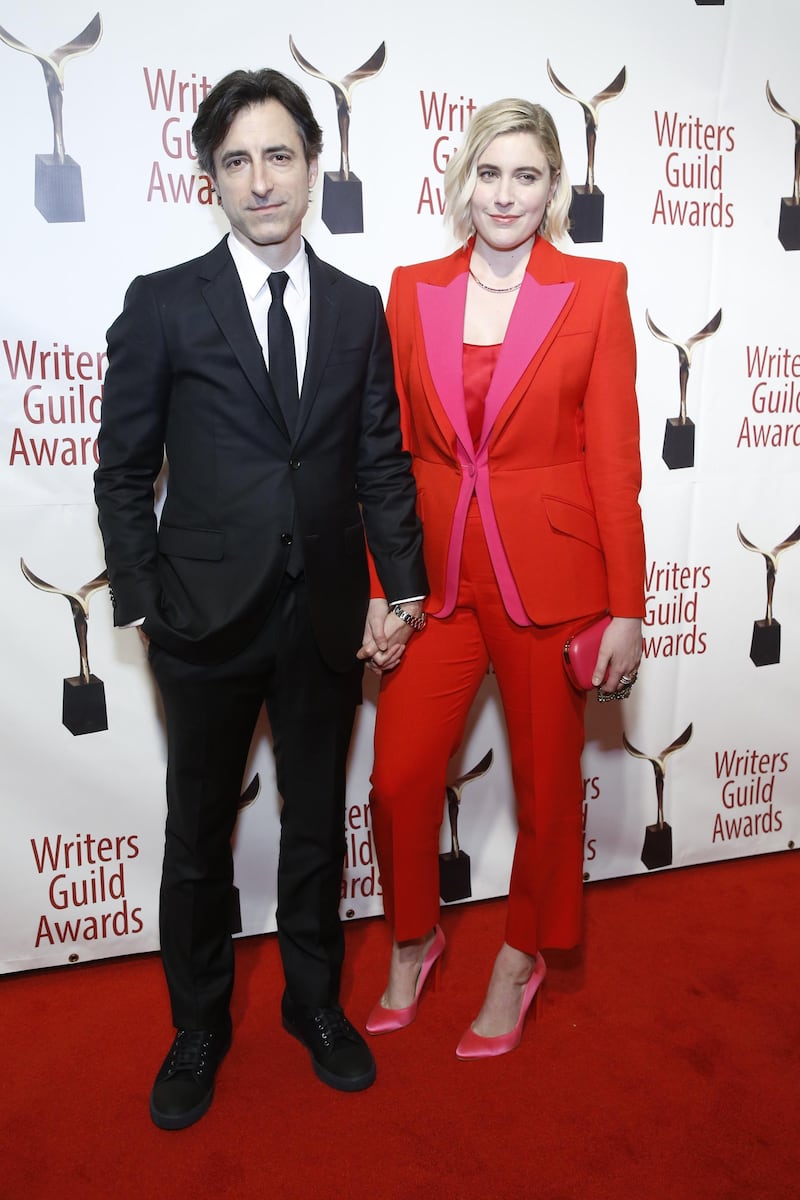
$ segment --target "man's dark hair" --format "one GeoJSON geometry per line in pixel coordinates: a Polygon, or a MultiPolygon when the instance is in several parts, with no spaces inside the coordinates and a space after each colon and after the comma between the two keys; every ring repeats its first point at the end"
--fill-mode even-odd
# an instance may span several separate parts
{"type": "Polygon", "coordinates": [[[224,140],[233,121],[241,110],[274,99],[286,109],[294,121],[302,142],[306,161],[318,157],[322,149],[322,131],[315,118],[306,94],[295,82],[276,70],[265,68],[257,71],[235,70],[218,82],[199,105],[197,117],[192,128],[192,137],[197,152],[200,169],[214,178],[213,154],[224,140]]]}

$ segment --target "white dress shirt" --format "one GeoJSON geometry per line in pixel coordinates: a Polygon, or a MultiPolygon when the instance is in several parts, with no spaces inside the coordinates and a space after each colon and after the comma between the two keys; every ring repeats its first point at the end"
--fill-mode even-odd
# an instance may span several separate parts
{"type": "MultiPolygon", "coordinates": [[[[228,246],[241,281],[252,323],[262,349],[265,362],[269,368],[267,321],[271,298],[268,280],[271,269],[231,233],[228,237],[228,246]]],[[[298,393],[302,391],[308,346],[310,303],[310,290],[308,262],[305,247],[303,240],[296,256],[284,269],[289,278],[284,294],[284,305],[292,327],[297,365],[298,393]]]]}

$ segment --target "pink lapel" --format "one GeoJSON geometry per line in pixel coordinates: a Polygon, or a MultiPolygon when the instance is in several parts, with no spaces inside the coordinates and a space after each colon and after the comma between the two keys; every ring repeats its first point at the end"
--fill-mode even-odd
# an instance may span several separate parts
{"type": "Polygon", "coordinates": [[[417,298],[427,361],[436,395],[467,456],[473,457],[472,442],[467,421],[463,382],[463,337],[464,315],[468,272],[459,273],[446,287],[421,282],[417,284],[417,298]]]}
{"type": "Polygon", "coordinates": [[[505,551],[493,508],[488,476],[488,441],[499,414],[509,415],[525,390],[518,385],[525,375],[533,373],[564,319],[574,297],[575,282],[564,282],[562,255],[542,239],[536,245],[502,345],[487,397],[480,445],[476,451],[468,428],[463,385],[463,324],[471,244],[453,258],[453,268],[459,272],[446,284],[417,283],[417,300],[425,354],[435,394],[428,399],[445,438],[454,431],[458,440],[456,451],[464,472],[453,516],[446,568],[444,602],[438,615],[447,616],[454,607],[458,593],[461,551],[470,499],[476,492],[487,542],[506,610],[517,624],[529,624],[505,551]],[[441,423],[444,417],[450,422],[450,430],[441,423]]]}
{"type": "MultiPolygon", "coordinates": [[[[530,264],[512,314],[485,403],[484,421],[478,451],[484,449],[495,422],[525,373],[542,349],[549,345],[568,310],[575,283],[563,281],[560,253],[541,239],[535,245],[530,264]],[[536,276],[549,281],[541,283],[536,276]]],[[[421,282],[417,284],[417,297],[426,358],[436,395],[452,429],[458,437],[464,457],[474,461],[475,455],[467,423],[463,384],[463,326],[471,244],[464,251],[464,267],[446,286],[421,282]]],[[[431,405],[435,415],[439,415],[436,405],[431,405]]]]}
{"type": "Polygon", "coordinates": [[[485,445],[500,411],[508,400],[520,379],[556,326],[575,285],[571,281],[541,285],[529,271],[525,277],[514,307],[486,398],[479,450],[485,445]]]}

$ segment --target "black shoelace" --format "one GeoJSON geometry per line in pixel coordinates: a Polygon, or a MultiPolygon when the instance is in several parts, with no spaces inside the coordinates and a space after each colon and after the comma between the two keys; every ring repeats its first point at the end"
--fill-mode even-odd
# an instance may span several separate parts
{"type": "Polygon", "coordinates": [[[331,1046],[337,1039],[346,1038],[352,1041],[357,1040],[353,1027],[340,1008],[336,1007],[327,1008],[316,1014],[314,1019],[322,1035],[326,1045],[331,1046]]]}
{"type": "Polygon", "coordinates": [[[198,1074],[205,1068],[208,1045],[211,1036],[205,1031],[181,1030],[177,1036],[170,1064],[170,1073],[176,1073],[182,1071],[190,1071],[198,1074]]]}

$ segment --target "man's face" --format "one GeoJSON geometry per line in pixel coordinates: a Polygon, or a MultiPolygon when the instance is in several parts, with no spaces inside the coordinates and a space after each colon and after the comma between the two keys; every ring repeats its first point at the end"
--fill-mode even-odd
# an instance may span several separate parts
{"type": "Polygon", "coordinates": [[[290,113],[277,100],[271,99],[241,110],[235,117],[224,140],[214,153],[215,186],[234,235],[273,269],[280,269],[292,259],[300,247],[301,224],[308,207],[308,194],[317,177],[317,159],[306,162],[301,137],[290,113]]]}

